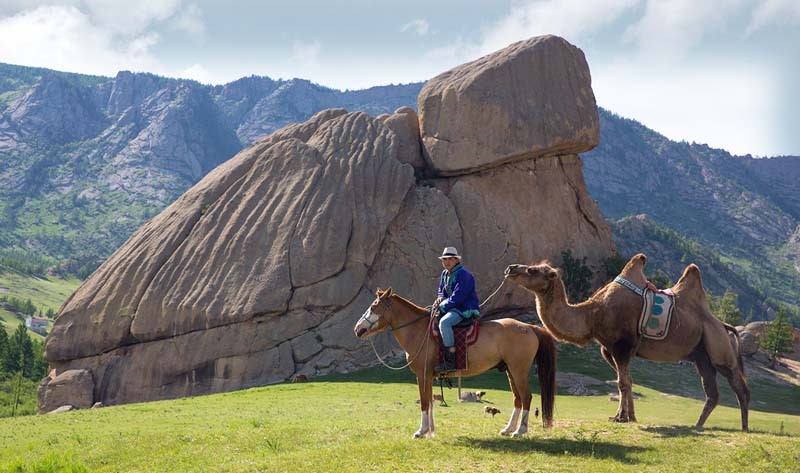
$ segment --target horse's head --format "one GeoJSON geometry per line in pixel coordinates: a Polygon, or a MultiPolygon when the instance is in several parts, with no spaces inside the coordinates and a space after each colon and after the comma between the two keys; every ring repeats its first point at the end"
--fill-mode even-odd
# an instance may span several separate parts
{"type": "Polygon", "coordinates": [[[392,304],[392,288],[383,291],[379,289],[376,292],[376,298],[367,309],[357,322],[354,328],[355,335],[359,338],[364,338],[379,332],[383,331],[386,327],[390,326],[390,322],[386,316],[392,304]]]}
{"type": "Polygon", "coordinates": [[[504,272],[507,279],[535,293],[546,291],[559,276],[558,271],[545,262],[540,264],[528,266],[517,264],[509,265],[504,272]]]}

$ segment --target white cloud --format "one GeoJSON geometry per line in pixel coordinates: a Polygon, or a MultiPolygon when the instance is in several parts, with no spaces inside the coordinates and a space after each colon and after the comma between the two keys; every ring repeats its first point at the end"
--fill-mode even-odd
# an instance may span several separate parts
{"type": "Polygon", "coordinates": [[[764,27],[771,24],[783,24],[800,23],[800,1],[796,0],[766,0],[758,5],[753,11],[751,20],[746,30],[745,35],[747,36],[764,27]]]}
{"type": "MultiPolygon", "coordinates": [[[[200,64],[193,64],[193,65],[177,74],[177,77],[195,80],[204,84],[209,84],[216,83],[210,71],[205,67],[200,64]]],[[[223,80],[218,83],[223,83],[228,81],[223,80]]]]}
{"type": "Polygon", "coordinates": [[[292,58],[293,60],[305,66],[316,66],[318,63],[318,59],[321,48],[321,45],[319,41],[314,41],[309,43],[305,43],[300,41],[294,41],[292,48],[293,53],[292,58]]]}
{"type": "Polygon", "coordinates": [[[526,39],[530,37],[547,34],[555,34],[574,42],[603,28],[616,20],[624,13],[639,4],[641,0],[597,0],[589,2],[582,0],[530,0],[515,5],[505,17],[485,30],[479,48],[481,54],[486,54],[504,47],[514,42],[526,39]]]}
{"type": "Polygon", "coordinates": [[[628,27],[624,34],[625,39],[636,44],[641,54],[662,62],[668,62],[680,60],[699,42],[708,34],[719,32],[727,26],[727,22],[734,14],[742,0],[706,0],[699,2],[695,0],[672,0],[668,2],[657,0],[648,0],[644,14],[638,22],[628,27]]]}
{"type": "Polygon", "coordinates": [[[0,62],[50,68],[91,74],[112,75],[122,69],[163,73],[163,67],[151,52],[151,48],[158,42],[158,36],[153,33],[133,38],[125,42],[118,42],[110,31],[93,24],[88,16],[73,6],[41,6],[35,9],[0,19],[0,62]]]}
{"type": "Polygon", "coordinates": [[[400,31],[403,32],[410,30],[413,30],[417,35],[421,36],[425,36],[429,32],[430,26],[429,22],[425,19],[414,19],[408,23],[403,26],[400,31]]]}
{"type": "Polygon", "coordinates": [[[185,32],[191,37],[197,41],[201,41],[205,35],[206,27],[203,12],[200,7],[193,3],[185,8],[177,15],[173,24],[173,28],[185,32]]]}
{"type": "Polygon", "coordinates": [[[749,64],[705,63],[678,68],[666,67],[642,67],[638,61],[631,59],[595,67],[592,72],[594,90],[598,104],[623,116],[634,118],[671,139],[704,143],[739,154],[756,153],[762,154],[774,150],[773,124],[769,117],[773,116],[777,107],[776,80],[766,67],[753,67],[749,64]]]}
{"type": "Polygon", "coordinates": [[[84,0],[88,13],[94,24],[113,33],[126,36],[139,34],[156,22],[164,21],[174,15],[181,8],[181,0],[138,0],[133,2],[124,0],[84,0]]]}

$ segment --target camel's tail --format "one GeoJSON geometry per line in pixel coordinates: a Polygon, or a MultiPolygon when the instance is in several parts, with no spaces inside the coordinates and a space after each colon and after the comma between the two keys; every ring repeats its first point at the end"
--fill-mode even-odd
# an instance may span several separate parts
{"type": "Polygon", "coordinates": [[[741,351],[741,339],[737,329],[733,326],[727,323],[723,322],[725,329],[733,334],[736,341],[736,350],[738,359],[739,369],[740,369],[742,378],[746,381],[746,373],[744,369],[744,365],[743,358],[741,351]]]}
{"type": "Polygon", "coordinates": [[[536,355],[537,370],[540,388],[543,427],[547,428],[552,427],[553,415],[556,390],[556,371],[557,349],[555,340],[551,334],[544,328],[537,326],[533,326],[534,331],[537,336],[539,343],[539,348],[536,355]]]}

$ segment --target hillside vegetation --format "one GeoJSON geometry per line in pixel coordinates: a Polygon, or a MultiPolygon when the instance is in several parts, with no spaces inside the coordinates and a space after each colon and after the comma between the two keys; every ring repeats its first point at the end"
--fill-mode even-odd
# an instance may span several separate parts
{"type": "MultiPolygon", "coordinates": [[[[791,472],[800,464],[800,408],[790,400],[800,397],[800,388],[768,381],[752,383],[751,433],[739,432],[739,409],[730,406],[733,395],[725,385],[721,392],[726,405],[716,408],[702,432],[692,429],[703,403],[692,397],[699,389],[699,380],[691,366],[636,361],[634,374],[639,424],[612,424],[606,420],[617,408],[606,396],[557,396],[555,428],[546,432],[533,418],[527,439],[511,439],[497,435],[510,414],[511,396],[504,376],[497,371],[464,381],[464,389],[487,391],[483,403],[456,403],[456,391],[444,388],[448,407],[435,407],[437,436],[433,439],[411,440],[420,418],[414,377],[407,371],[395,373],[379,367],[352,374],[321,377],[308,383],[283,384],[217,395],[22,418],[0,420],[0,471],[148,471],[159,472],[212,471],[216,472],[295,471],[572,471],[627,472],[650,471],[791,472]],[[483,413],[486,404],[503,411],[495,418],[483,413]]],[[[604,381],[614,375],[592,345],[584,350],[561,346],[559,370],[585,373],[604,381]]]]}
{"type": "MultiPolygon", "coordinates": [[[[288,123],[304,121],[320,109],[342,107],[377,115],[405,105],[414,107],[422,83],[376,87],[357,91],[336,91],[298,78],[287,81],[251,76],[220,86],[205,86],[195,82],[124,71],[111,78],[0,64],[0,263],[40,277],[48,270],[85,278],[144,222],[150,219],[211,170],[244,147],[288,123]]],[[[634,121],[600,109],[601,145],[582,156],[587,187],[608,220],[645,213],[658,231],[635,235],[614,230],[618,244],[630,255],[646,249],[654,264],[650,271],[661,270],[676,279],[675,267],[693,261],[691,252],[682,251],[676,239],[689,239],[704,253],[713,255],[715,276],[709,287],[717,296],[730,289],[738,293],[741,310],[758,320],[770,319],[781,304],[798,308],[800,297],[800,200],[795,187],[800,178],[800,158],[791,156],[769,159],[736,156],[701,144],[674,142],[634,121]],[[665,244],[669,257],[658,253],[658,243],[665,244]]]]}

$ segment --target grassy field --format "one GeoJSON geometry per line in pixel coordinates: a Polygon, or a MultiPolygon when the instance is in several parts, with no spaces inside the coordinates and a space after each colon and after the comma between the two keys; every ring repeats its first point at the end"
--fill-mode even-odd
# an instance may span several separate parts
{"type": "MultiPolygon", "coordinates": [[[[22,300],[30,298],[36,308],[51,309],[57,311],[63,303],[82,282],[76,279],[62,279],[54,277],[40,278],[22,274],[12,271],[0,272],[0,295],[12,296],[22,300]]],[[[0,308],[0,320],[8,333],[13,332],[22,321],[9,311],[0,308]]],[[[41,336],[33,332],[29,332],[32,338],[43,340],[41,336]]]]}
{"type": "MultiPolygon", "coordinates": [[[[0,471],[195,472],[250,472],[481,471],[548,472],[552,471],[635,472],[644,471],[797,472],[800,467],[800,414],[797,410],[800,388],[768,382],[753,385],[753,399],[764,404],[752,406],[750,434],[739,432],[739,408],[718,406],[701,433],[692,428],[703,403],[691,397],[663,392],[664,387],[697,380],[692,368],[677,365],[636,385],[638,424],[612,424],[606,420],[617,408],[606,396],[557,396],[555,428],[546,431],[535,421],[526,439],[511,439],[497,435],[509,415],[511,398],[504,375],[496,371],[465,381],[465,389],[486,389],[485,403],[455,403],[456,391],[444,389],[448,407],[436,406],[436,439],[411,440],[420,420],[416,386],[410,373],[376,368],[357,373],[316,378],[309,383],[283,384],[217,395],[49,415],[0,420],[0,471]],[[482,413],[486,404],[503,411],[496,418],[482,413]]],[[[560,371],[578,371],[607,380],[612,371],[592,361],[596,347],[586,349],[562,348],[560,371]]],[[[721,392],[728,405],[734,397],[726,385],[721,392]]],[[[637,363],[642,372],[651,364],[637,363]]]]}

